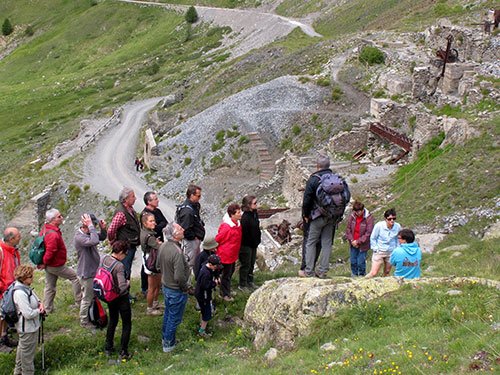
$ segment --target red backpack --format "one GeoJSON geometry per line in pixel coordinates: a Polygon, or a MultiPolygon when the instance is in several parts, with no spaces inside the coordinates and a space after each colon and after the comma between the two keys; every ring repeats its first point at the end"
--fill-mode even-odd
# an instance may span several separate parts
{"type": "Polygon", "coordinates": [[[91,323],[98,328],[102,329],[106,327],[108,322],[108,318],[107,314],[100,301],[97,297],[94,297],[89,307],[88,314],[88,318],[91,323]]]}
{"type": "Polygon", "coordinates": [[[105,302],[111,302],[119,296],[118,289],[115,287],[114,282],[112,271],[116,265],[119,261],[115,259],[109,268],[104,265],[104,259],[102,264],[97,270],[96,275],[93,280],[93,288],[95,296],[101,300],[105,302]]]}

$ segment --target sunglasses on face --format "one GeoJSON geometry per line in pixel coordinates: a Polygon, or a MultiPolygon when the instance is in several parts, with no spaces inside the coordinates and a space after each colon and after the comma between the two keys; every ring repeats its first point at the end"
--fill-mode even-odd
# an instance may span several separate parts
{"type": "Polygon", "coordinates": [[[395,221],[396,219],[396,217],[389,217],[387,218],[386,219],[386,220],[391,221],[395,221]]]}

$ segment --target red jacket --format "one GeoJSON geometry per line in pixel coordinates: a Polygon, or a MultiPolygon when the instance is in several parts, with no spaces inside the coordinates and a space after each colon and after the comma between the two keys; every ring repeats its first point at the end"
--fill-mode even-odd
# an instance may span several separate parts
{"type": "Polygon", "coordinates": [[[3,294],[10,285],[11,283],[15,281],[14,275],[14,271],[17,266],[20,265],[20,255],[19,251],[15,248],[1,241],[0,242],[0,248],[1,246],[0,255],[0,299],[3,295],[3,294]]]}
{"type": "Polygon", "coordinates": [[[50,224],[46,224],[41,228],[40,234],[48,233],[44,236],[45,249],[45,253],[43,259],[43,264],[47,266],[55,267],[59,267],[65,265],[67,258],[67,250],[60,229],[56,226],[50,224]]]}
{"type": "MultiPolygon", "coordinates": [[[[370,236],[374,226],[374,221],[373,217],[365,207],[363,214],[363,219],[360,224],[359,234],[360,236],[358,240],[359,246],[360,251],[368,251],[370,248],[370,236]]],[[[347,240],[352,241],[355,229],[356,221],[356,217],[353,211],[349,216],[346,228],[346,231],[345,235],[347,240]]]]}
{"type": "Polygon", "coordinates": [[[215,238],[218,244],[217,253],[221,260],[221,264],[233,264],[238,258],[241,245],[242,235],[242,230],[239,222],[235,223],[230,219],[229,215],[226,214],[218,230],[218,233],[215,238]]]}

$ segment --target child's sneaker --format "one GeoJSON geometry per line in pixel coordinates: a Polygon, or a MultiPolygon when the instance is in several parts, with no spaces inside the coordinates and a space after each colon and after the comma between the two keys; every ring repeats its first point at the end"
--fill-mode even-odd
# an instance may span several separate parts
{"type": "Polygon", "coordinates": [[[199,328],[198,331],[198,335],[203,338],[208,338],[212,336],[212,334],[207,332],[205,329],[199,328]]]}

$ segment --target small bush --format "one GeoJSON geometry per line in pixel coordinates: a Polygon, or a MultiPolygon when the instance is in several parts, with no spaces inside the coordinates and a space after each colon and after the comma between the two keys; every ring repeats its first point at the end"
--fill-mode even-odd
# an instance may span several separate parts
{"type": "Polygon", "coordinates": [[[33,36],[34,34],[34,30],[32,26],[30,25],[28,25],[25,31],[25,35],[28,36],[33,36]]]}
{"type": "Polygon", "coordinates": [[[342,89],[338,86],[336,86],[332,89],[332,93],[331,95],[332,101],[336,102],[340,100],[343,94],[343,93],[342,89]]]}
{"type": "Polygon", "coordinates": [[[184,160],[184,165],[187,166],[190,164],[191,164],[192,160],[190,157],[186,157],[184,160]]]}
{"type": "Polygon", "coordinates": [[[329,86],[331,82],[329,77],[321,77],[317,79],[316,80],[316,84],[319,86],[325,87],[329,86]]]}
{"type": "Polygon", "coordinates": [[[221,154],[213,156],[210,160],[212,169],[213,168],[216,168],[221,167],[224,161],[225,155],[226,154],[222,153],[221,154]]]}
{"type": "Polygon", "coordinates": [[[217,141],[222,142],[224,140],[225,136],[225,130],[221,130],[217,132],[215,137],[217,141]]]}
{"type": "Polygon", "coordinates": [[[296,136],[298,136],[301,132],[301,127],[299,125],[295,124],[296,125],[293,125],[292,129],[292,133],[296,136]]]}
{"type": "Polygon", "coordinates": [[[244,135],[243,135],[239,137],[238,142],[238,146],[243,146],[241,145],[246,144],[250,142],[250,140],[248,136],[244,135]]]}
{"type": "Polygon", "coordinates": [[[359,55],[359,61],[366,64],[370,65],[381,64],[385,63],[385,56],[383,52],[379,49],[376,47],[370,46],[366,46],[364,47],[363,47],[359,55]]]}
{"type": "Polygon", "coordinates": [[[5,37],[6,36],[10,35],[13,31],[14,30],[12,25],[9,19],[7,18],[6,18],[2,26],[2,33],[5,37]]]}
{"type": "Polygon", "coordinates": [[[190,6],[187,11],[185,15],[185,20],[189,23],[194,23],[198,21],[198,15],[196,10],[194,6],[190,6]]]}

